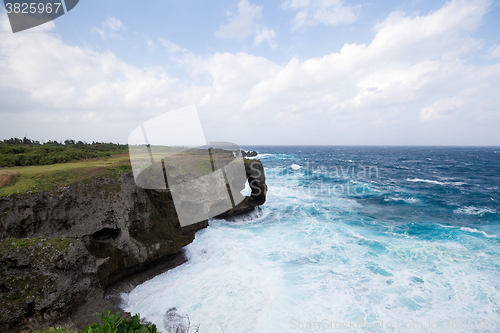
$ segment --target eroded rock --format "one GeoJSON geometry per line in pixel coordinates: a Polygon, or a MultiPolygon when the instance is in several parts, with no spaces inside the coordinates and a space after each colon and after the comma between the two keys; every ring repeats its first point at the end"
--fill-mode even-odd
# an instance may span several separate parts
{"type": "Polygon", "coordinates": [[[19,329],[42,329],[56,322],[64,320],[77,308],[92,298],[103,297],[103,293],[97,278],[97,270],[94,257],[87,250],[81,241],[68,238],[33,238],[29,239],[8,239],[0,242],[0,326],[3,332],[15,332],[19,329]]]}

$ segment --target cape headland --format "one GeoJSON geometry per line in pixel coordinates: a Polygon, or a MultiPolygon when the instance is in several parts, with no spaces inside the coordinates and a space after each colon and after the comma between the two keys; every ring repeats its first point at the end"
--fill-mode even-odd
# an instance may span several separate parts
{"type": "MultiPolygon", "coordinates": [[[[75,329],[81,329],[95,321],[95,313],[107,310],[115,311],[119,310],[104,298],[106,288],[132,275],[155,267],[171,260],[180,253],[183,247],[193,241],[197,231],[208,226],[208,220],[184,227],[180,227],[170,189],[162,190],[142,189],[136,185],[131,171],[97,177],[52,190],[7,195],[0,198],[0,300],[1,304],[0,325],[4,332],[16,332],[22,329],[44,329],[50,326],[60,325],[75,329]]],[[[263,165],[259,159],[244,159],[245,170],[252,193],[230,211],[216,217],[227,218],[251,211],[265,202],[267,189],[263,165]]]]}

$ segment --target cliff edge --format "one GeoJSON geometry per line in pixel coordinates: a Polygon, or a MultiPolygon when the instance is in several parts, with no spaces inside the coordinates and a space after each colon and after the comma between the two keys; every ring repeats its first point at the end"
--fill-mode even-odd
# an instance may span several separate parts
{"type": "MultiPolygon", "coordinates": [[[[4,240],[7,249],[10,243],[18,244],[22,239],[38,237],[63,240],[72,238],[76,243],[70,248],[82,258],[77,259],[70,254],[60,254],[69,262],[82,262],[86,271],[95,276],[95,281],[90,278],[87,291],[76,295],[63,288],[65,296],[75,307],[68,307],[68,311],[52,311],[53,306],[40,307],[46,301],[42,293],[39,298],[25,297],[5,307],[4,303],[16,293],[20,283],[28,286],[32,284],[29,280],[7,283],[2,279],[0,287],[0,300],[2,307],[0,318],[2,327],[8,327],[6,321],[17,323],[17,328],[30,322],[34,314],[38,313],[38,322],[49,325],[77,310],[78,304],[89,300],[82,295],[96,293],[102,295],[102,290],[129,275],[153,266],[157,263],[181,251],[182,247],[193,241],[197,231],[208,226],[207,220],[185,227],[180,226],[173,201],[169,190],[146,190],[136,186],[131,171],[118,178],[108,177],[97,178],[86,184],[78,184],[52,191],[35,193],[26,195],[10,195],[0,199],[0,240],[4,240]],[[30,308],[43,308],[45,312],[51,314],[40,316],[40,312],[26,311],[30,308]]],[[[217,217],[224,218],[247,212],[264,203],[267,190],[263,166],[259,160],[245,160],[245,168],[252,193],[234,209],[217,217]]],[[[27,276],[33,275],[28,270],[38,267],[42,271],[54,272],[52,279],[66,279],[60,274],[56,273],[52,266],[43,269],[35,262],[30,261],[20,266],[16,263],[23,257],[43,246],[33,244],[27,247],[16,247],[17,254],[13,254],[14,248],[1,252],[0,263],[12,279],[17,269],[27,276]],[[12,256],[18,259],[13,261],[12,256]]],[[[64,268],[65,264],[60,264],[62,271],[71,271],[77,275],[77,269],[64,268]]]]}

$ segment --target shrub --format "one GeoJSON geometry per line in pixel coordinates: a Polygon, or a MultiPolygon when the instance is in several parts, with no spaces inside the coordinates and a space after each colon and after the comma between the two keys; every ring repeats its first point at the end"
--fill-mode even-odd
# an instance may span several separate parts
{"type": "Polygon", "coordinates": [[[111,315],[109,311],[105,311],[102,316],[98,312],[97,316],[102,322],[87,326],[83,331],[72,331],[65,328],[51,328],[42,332],[36,331],[32,333],[159,333],[155,325],[151,323],[141,323],[139,314],[134,315],[130,320],[120,317],[119,311],[115,315],[111,315]]]}
{"type": "Polygon", "coordinates": [[[88,326],[83,332],[79,330],[79,333],[158,333],[156,325],[149,323],[144,324],[140,322],[139,314],[134,315],[130,320],[120,317],[119,311],[114,315],[110,315],[110,311],[105,311],[103,315],[97,314],[98,318],[102,321],[102,323],[98,323],[88,326]]]}
{"type": "Polygon", "coordinates": [[[0,141],[0,167],[6,167],[36,165],[45,165],[59,163],[63,163],[76,160],[110,156],[112,154],[119,154],[128,153],[128,146],[119,144],[107,143],[95,143],[89,144],[81,141],[75,142],[75,140],[66,140],[64,145],[51,141],[43,144],[26,138],[22,139],[12,138],[8,140],[0,141]]]}

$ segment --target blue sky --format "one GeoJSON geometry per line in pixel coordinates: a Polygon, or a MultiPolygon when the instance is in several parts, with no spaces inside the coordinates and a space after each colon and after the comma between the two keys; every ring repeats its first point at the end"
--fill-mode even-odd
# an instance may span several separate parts
{"type": "Polygon", "coordinates": [[[29,31],[12,34],[3,5],[0,11],[0,138],[27,136],[34,139],[54,139],[101,140],[125,143],[130,132],[142,122],[162,113],[191,104],[197,105],[208,141],[231,141],[242,145],[261,144],[289,144],[470,145],[500,145],[500,11],[499,1],[482,0],[428,1],[385,1],[375,2],[334,0],[230,1],[170,1],[84,0],[64,16],[29,31]]]}

